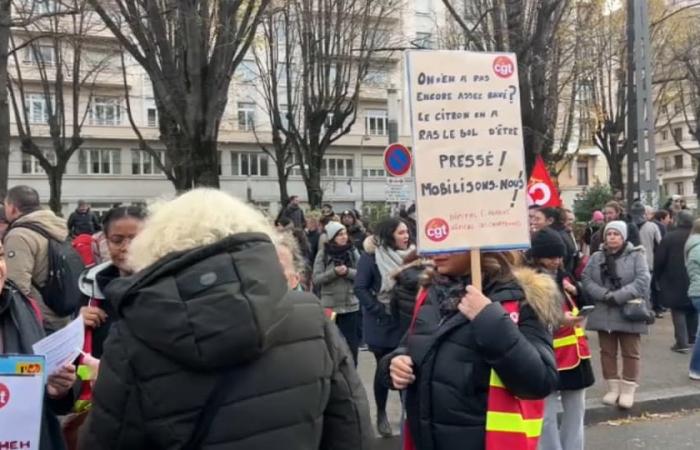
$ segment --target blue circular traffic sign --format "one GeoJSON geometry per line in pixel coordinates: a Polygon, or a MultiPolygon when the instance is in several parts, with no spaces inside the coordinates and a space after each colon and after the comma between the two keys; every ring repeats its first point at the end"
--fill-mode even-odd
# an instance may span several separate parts
{"type": "Polygon", "coordinates": [[[384,165],[387,172],[394,176],[401,176],[405,175],[411,170],[412,160],[411,152],[402,144],[395,143],[388,146],[384,153],[384,165]]]}

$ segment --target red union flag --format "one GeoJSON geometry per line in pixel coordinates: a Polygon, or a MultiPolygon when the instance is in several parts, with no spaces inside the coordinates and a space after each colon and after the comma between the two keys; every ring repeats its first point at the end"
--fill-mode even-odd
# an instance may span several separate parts
{"type": "Polygon", "coordinates": [[[538,155],[530,178],[528,184],[528,203],[531,206],[546,207],[560,207],[562,202],[557,189],[550,177],[543,159],[538,155]]]}

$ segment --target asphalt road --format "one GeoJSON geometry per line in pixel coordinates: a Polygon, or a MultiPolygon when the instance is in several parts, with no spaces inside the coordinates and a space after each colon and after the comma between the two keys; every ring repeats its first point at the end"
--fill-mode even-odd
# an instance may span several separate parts
{"type": "MultiPolygon", "coordinates": [[[[599,424],[586,429],[586,450],[640,450],[681,450],[700,449],[700,412],[695,412],[670,415],[653,415],[647,418],[599,424]]],[[[400,439],[396,437],[391,439],[377,439],[374,450],[400,450],[400,439]]]]}

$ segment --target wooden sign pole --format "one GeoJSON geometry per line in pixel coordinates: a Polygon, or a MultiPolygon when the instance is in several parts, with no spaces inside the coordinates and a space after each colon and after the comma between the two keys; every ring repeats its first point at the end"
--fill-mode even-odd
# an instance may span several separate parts
{"type": "Polygon", "coordinates": [[[481,253],[479,248],[474,248],[470,250],[471,258],[471,277],[472,281],[471,284],[476,288],[481,291],[482,289],[482,281],[481,262],[480,257],[481,253]]]}

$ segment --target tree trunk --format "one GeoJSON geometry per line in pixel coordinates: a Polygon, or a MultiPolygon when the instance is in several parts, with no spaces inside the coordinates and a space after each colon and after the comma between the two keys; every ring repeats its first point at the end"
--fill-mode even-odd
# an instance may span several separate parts
{"type": "Polygon", "coordinates": [[[49,205],[51,210],[58,216],[62,217],[62,205],[61,201],[62,193],[62,179],[64,170],[59,167],[56,167],[47,172],[50,190],[49,199],[49,205]]]}
{"type": "Polygon", "coordinates": [[[613,193],[619,191],[624,193],[624,186],[622,166],[622,161],[608,161],[609,165],[610,173],[610,185],[613,193]]]}
{"type": "Polygon", "coordinates": [[[192,155],[193,169],[193,182],[195,187],[206,187],[219,188],[219,162],[216,138],[212,139],[195,139],[196,143],[193,147],[192,155]]]}
{"type": "Polygon", "coordinates": [[[306,185],[309,204],[312,210],[318,209],[321,207],[323,200],[323,190],[321,186],[321,175],[320,168],[310,165],[308,172],[308,178],[305,183],[306,185]]]}
{"type": "Polygon", "coordinates": [[[289,197],[287,184],[288,180],[288,175],[286,169],[284,160],[280,162],[278,158],[275,165],[276,165],[280,195],[280,200],[282,207],[288,204],[289,197]]]}
{"type": "Polygon", "coordinates": [[[0,198],[4,198],[8,188],[9,170],[10,140],[10,115],[8,99],[8,85],[9,81],[7,63],[8,65],[8,55],[10,30],[9,23],[11,19],[11,6],[12,2],[8,0],[0,0],[0,198]]]}

